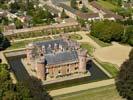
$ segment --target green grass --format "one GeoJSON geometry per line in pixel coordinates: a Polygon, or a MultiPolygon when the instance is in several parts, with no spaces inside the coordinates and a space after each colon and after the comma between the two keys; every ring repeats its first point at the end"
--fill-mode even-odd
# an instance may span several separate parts
{"type": "Polygon", "coordinates": [[[41,41],[45,41],[50,39],[50,37],[46,37],[48,38],[42,38],[30,40],[26,40],[12,43],[10,47],[6,49],[8,50],[15,49],[24,48],[28,43],[33,42],[41,41]]]}
{"type": "Polygon", "coordinates": [[[81,91],[74,93],[67,94],[54,97],[53,96],[53,100],[122,100],[117,91],[115,87],[115,85],[110,85],[108,86],[102,87],[93,89],[85,90],[86,91],[81,91]]]}
{"type": "Polygon", "coordinates": [[[53,36],[54,39],[59,39],[61,37],[59,36],[53,36]]]}
{"type": "Polygon", "coordinates": [[[104,8],[108,9],[109,10],[115,11],[120,7],[116,5],[115,5],[108,1],[99,0],[96,2],[104,8]]]}
{"type": "Polygon", "coordinates": [[[83,37],[78,34],[72,34],[68,36],[71,38],[69,39],[76,40],[81,40],[82,38],[83,37]]]}
{"type": "Polygon", "coordinates": [[[88,54],[92,56],[94,49],[94,47],[88,43],[81,43],[81,48],[86,49],[88,50],[88,54]]]}
{"type": "Polygon", "coordinates": [[[112,75],[112,77],[116,77],[116,75],[117,75],[119,70],[117,68],[119,67],[117,65],[106,62],[103,62],[96,60],[102,67],[112,75]]]}
{"type": "Polygon", "coordinates": [[[111,46],[111,44],[110,43],[106,43],[93,36],[89,34],[87,35],[92,39],[99,45],[102,47],[111,46]]]}

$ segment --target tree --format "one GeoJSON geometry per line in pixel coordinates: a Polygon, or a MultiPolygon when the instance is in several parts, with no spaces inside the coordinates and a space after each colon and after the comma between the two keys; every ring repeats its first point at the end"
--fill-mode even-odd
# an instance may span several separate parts
{"type": "Polygon", "coordinates": [[[120,71],[116,79],[116,86],[119,93],[123,98],[127,98],[127,100],[133,100],[133,90],[132,92],[133,88],[133,50],[132,50],[129,55],[129,59],[124,62],[121,66],[120,71]]]}
{"type": "Polygon", "coordinates": [[[76,0],[71,0],[70,4],[72,8],[77,9],[78,9],[76,0]]]}
{"type": "Polygon", "coordinates": [[[62,20],[63,19],[68,18],[68,17],[64,9],[63,8],[61,15],[62,20]]]}
{"type": "Polygon", "coordinates": [[[86,25],[85,21],[86,22],[84,19],[82,19],[77,17],[77,21],[80,23],[81,27],[85,27],[86,25]]]}
{"type": "Polygon", "coordinates": [[[122,0],[117,0],[117,3],[120,7],[122,4],[122,0]]]}
{"type": "Polygon", "coordinates": [[[4,36],[3,35],[0,31],[0,51],[4,49],[5,49],[10,46],[10,43],[8,39],[4,36]]]}
{"type": "Polygon", "coordinates": [[[23,28],[23,24],[19,19],[15,19],[15,22],[14,22],[17,29],[19,29],[23,28]]]}
{"type": "Polygon", "coordinates": [[[0,100],[51,100],[51,98],[45,90],[40,79],[39,81],[37,78],[31,77],[29,75],[29,79],[27,79],[27,80],[23,82],[19,82],[19,80],[17,84],[13,84],[11,79],[10,76],[9,72],[10,68],[9,69],[8,65],[4,64],[0,64],[0,100]]]}
{"type": "Polygon", "coordinates": [[[124,26],[121,24],[115,22],[107,21],[100,21],[92,23],[91,28],[91,35],[92,35],[96,37],[105,42],[117,41],[121,41],[122,35],[123,37],[124,30],[124,26]]]}
{"type": "Polygon", "coordinates": [[[129,44],[133,46],[133,25],[129,26],[126,28],[127,41],[129,44]]]}
{"type": "Polygon", "coordinates": [[[87,13],[88,11],[88,9],[84,4],[81,9],[82,12],[87,13]]]}
{"type": "Polygon", "coordinates": [[[20,8],[19,4],[17,3],[19,2],[15,2],[10,4],[10,8],[12,13],[16,13],[20,8]]]}

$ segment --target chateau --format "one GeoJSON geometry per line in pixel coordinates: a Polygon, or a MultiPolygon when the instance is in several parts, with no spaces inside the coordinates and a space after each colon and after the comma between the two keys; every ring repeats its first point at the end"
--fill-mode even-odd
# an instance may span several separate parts
{"type": "Polygon", "coordinates": [[[89,57],[87,57],[87,50],[81,49],[79,44],[77,42],[67,39],[69,38],[64,37],[64,38],[53,40],[48,41],[44,42],[40,42],[30,43],[26,48],[27,59],[28,65],[32,66],[32,70],[34,70],[35,71],[38,78],[42,80],[53,79],[63,76],[67,76],[73,74],[85,73],[87,71],[86,68],[87,61],[89,60],[89,57]]]}

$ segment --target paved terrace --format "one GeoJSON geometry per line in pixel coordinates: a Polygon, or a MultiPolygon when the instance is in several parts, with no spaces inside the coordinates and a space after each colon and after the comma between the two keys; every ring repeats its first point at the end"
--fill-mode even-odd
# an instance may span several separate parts
{"type": "Polygon", "coordinates": [[[24,33],[29,32],[42,30],[47,29],[59,28],[66,27],[75,26],[80,25],[76,22],[72,22],[74,23],[68,23],[54,24],[45,26],[41,26],[28,28],[20,29],[10,30],[3,33],[5,36],[19,33],[24,33]]]}

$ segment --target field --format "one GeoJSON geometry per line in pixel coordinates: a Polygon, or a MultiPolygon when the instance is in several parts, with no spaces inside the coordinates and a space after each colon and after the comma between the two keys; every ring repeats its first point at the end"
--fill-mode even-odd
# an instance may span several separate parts
{"type": "Polygon", "coordinates": [[[102,0],[98,0],[97,3],[103,7],[109,10],[116,11],[118,8],[118,6],[113,4],[110,2],[102,0]]]}
{"type": "Polygon", "coordinates": [[[96,60],[102,67],[112,75],[112,77],[116,77],[116,75],[117,75],[119,70],[117,68],[119,67],[117,65],[106,62],[102,62],[98,60],[96,60]]]}
{"type": "Polygon", "coordinates": [[[87,90],[74,93],[67,94],[55,97],[54,98],[53,100],[124,100],[122,99],[121,98],[118,93],[115,87],[115,85],[109,85],[111,86],[107,86],[94,89],[87,90]]]}

